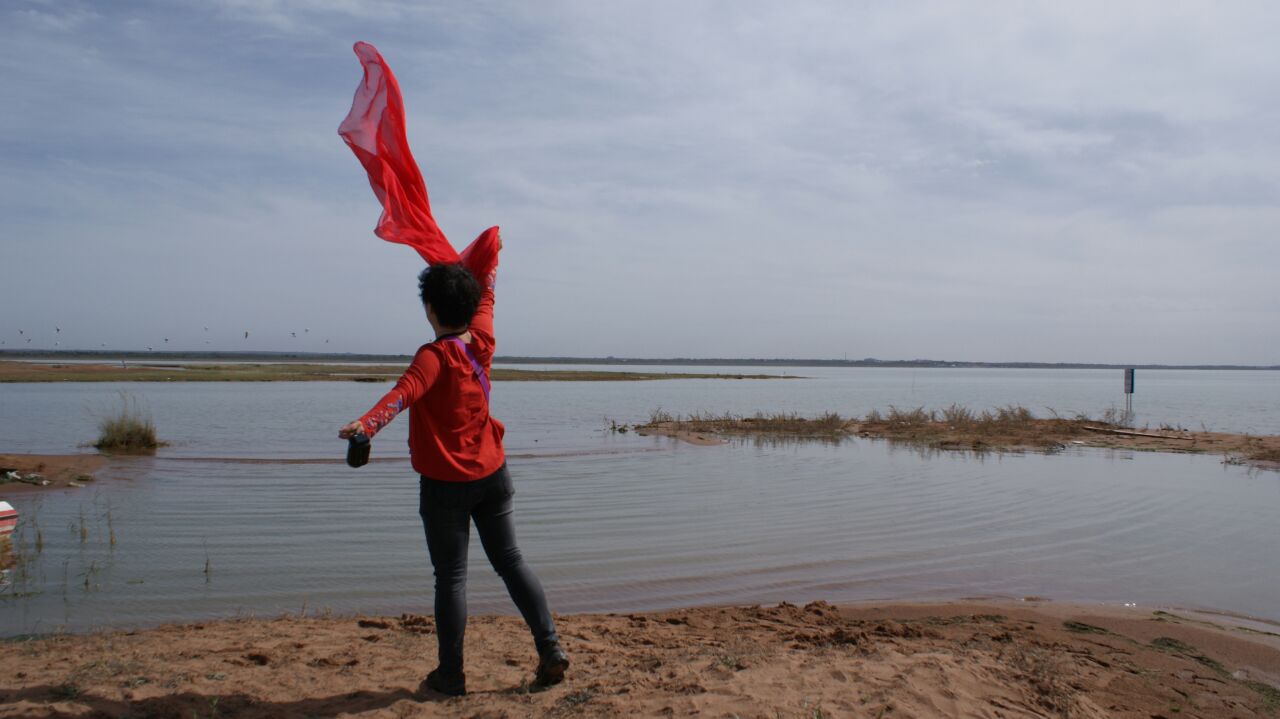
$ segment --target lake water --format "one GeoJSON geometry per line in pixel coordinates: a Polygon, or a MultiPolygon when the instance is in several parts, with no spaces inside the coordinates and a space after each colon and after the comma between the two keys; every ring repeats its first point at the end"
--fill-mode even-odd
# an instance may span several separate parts
{"type": "MultiPolygon", "coordinates": [[[[494,384],[493,413],[505,422],[522,546],[559,612],[637,610],[701,604],[1009,596],[1199,607],[1280,620],[1280,474],[1224,465],[1215,457],[1075,449],[1056,454],[929,455],[858,438],[835,445],[742,442],[709,448],[604,431],[606,417],[631,424],[658,408],[674,413],[782,411],[860,415],[873,408],[1024,405],[1039,413],[1095,414],[1123,404],[1119,371],[767,368],[807,379],[494,384]]],[[[335,429],[373,404],[384,385],[345,383],[0,384],[0,451],[64,453],[95,437],[95,418],[115,408],[126,391],[149,409],[167,446],[154,457],[112,460],[87,489],[8,496],[23,516],[15,542],[20,562],[0,596],[0,634],[149,624],[172,620],[305,611],[388,613],[431,611],[431,575],[417,510],[417,482],[407,461],[405,417],[374,439],[374,462],[356,471],[346,467],[335,429]]],[[[1138,373],[1137,423],[1280,435],[1280,372],[1147,371],[1138,373]]],[[[473,537],[470,606],[477,613],[514,611],[473,537]]]]}

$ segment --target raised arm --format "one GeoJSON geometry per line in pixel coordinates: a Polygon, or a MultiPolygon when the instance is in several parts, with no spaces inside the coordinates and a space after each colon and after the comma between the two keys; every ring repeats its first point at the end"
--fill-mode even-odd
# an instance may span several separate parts
{"type": "Polygon", "coordinates": [[[469,325],[469,329],[474,334],[483,334],[491,343],[493,339],[493,325],[494,289],[493,283],[482,287],[481,297],[476,311],[469,325]]]}
{"type": "Polygon", "coordinates": [[[464,263],[472,273],[481,286],[481,297],[476,311],[469,325],[469,329],[481,342],[485,347],[483,362],[487,369],[495,346],[493,323],[493,315],[498,254],[502,248],[501,236],[495,226],[484,233],[464,251],[464,263]]]}

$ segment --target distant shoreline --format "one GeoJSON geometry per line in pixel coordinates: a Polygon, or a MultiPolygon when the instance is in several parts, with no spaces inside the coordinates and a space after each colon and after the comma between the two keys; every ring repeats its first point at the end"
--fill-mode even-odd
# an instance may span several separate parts
{"type": "MultiPolygon", "coordinates": [[[[1114,370],[1132,368],[1146,370],[1280,370],[1280,365],[1195,364],[1191,365],[1156,364],[1071,363],[1021,362],[1016,361],[984,362],[920,359],[904,360],[885,360],[870,358],[851,360],[833,359],[743,358],[664,358],[495,356],[493,364],[537,364],[672,366],[815,367],[929,368],[966,369],[1099,369],[1114,370]]],[[[34,360],[169,361],[304,363],[330,362],[351,363],[383,362],[392,363],[407,363],[412,355],[284,352],[218,352],[69,350],[65,351],[37,350],[0,350],[0,360],[34,360]]]]}
{"type": "MultiPolygon", "coordinates": [[[[394,381],[404,372],[405,364],[386,365],[284,362],[267,363],[247,362],[212,364],[172,361],[166,363],[121,360],[111,363],[79,362],[72,364],[62,364],[55,360],[44,362],[25,362],[0,360],[0,383],[107,382],[263,382],[344,381],[379,383],[394,381]]],[[[687,379],[751,380],[756,379],[797,379],[771,374],[607,371],[585,370],[529,370],[497,367],[492,369],[489,377],[496,382],[535,381],[641,381],[687,379]]]]}

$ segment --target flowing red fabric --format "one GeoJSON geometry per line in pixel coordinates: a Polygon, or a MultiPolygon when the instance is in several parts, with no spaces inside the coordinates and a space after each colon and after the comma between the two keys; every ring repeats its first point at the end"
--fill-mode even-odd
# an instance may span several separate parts
{"type": "Polygon", "coordinates": [[[381,239],[411,246],[431,265],[461,262],[483,283],[491,284],[498,253],[498,227],[494,226],[484,231],[460,254],[454,250],[432,216],[425,183],[407,144],[402,97],[396,79],[378,51],[369,43],[357,42],[353,49],[363,67],[363,79],[356,89],[351,110],[337,131],[366,170],[372,190],[382,206],[382,212],[374,232],[381,239]]]}

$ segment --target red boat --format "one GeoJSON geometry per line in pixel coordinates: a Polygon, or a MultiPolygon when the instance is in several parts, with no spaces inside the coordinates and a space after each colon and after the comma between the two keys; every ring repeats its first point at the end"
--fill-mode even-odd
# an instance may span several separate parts
{"type": "Polygon", "coordinates": [[[0,501],[0,536],[11,534],[15,530],[18,513],[11,505],[4,501],[0,501]]]}

